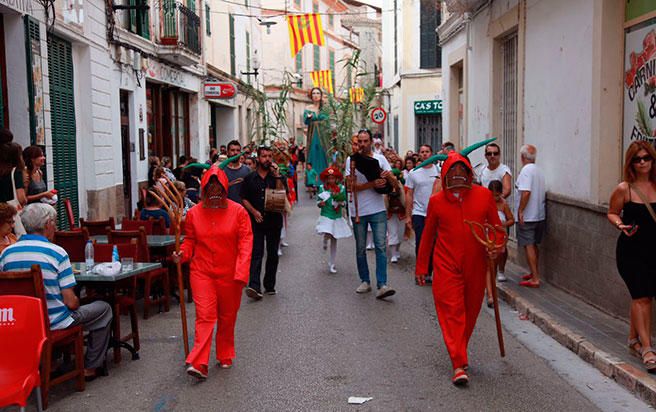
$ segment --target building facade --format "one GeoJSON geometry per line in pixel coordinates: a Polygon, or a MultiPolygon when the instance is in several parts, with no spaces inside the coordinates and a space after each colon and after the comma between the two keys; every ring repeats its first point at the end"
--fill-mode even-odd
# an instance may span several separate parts
{"type": "Polygon", "coordinates": [[[382,42],[383,46],[383,87],[386,96],[385,103],[388,115],[385,127],[386,144],[391,145],[401,153],[411,150],[417,150],[420,144],[430,144],[436,149],[443,143],[442,130],[442,58],[436,30],[440,23],[442,10],[442,2],[435,0],[407,1],[395,0],[383,0],[382,42]]]}
{"type": "MultiPolygon", "coordinates": [[[[502,159],[516,176],[520,169],[519,147],[527,142],[538,147],[537,163],[544,172],[547,186],[547,236],[541,252],[541,267],[546,280],[615,315],[626,317],[629,295],[616,270],[614,246],[619,233],[605,220],[610,194],[621,178],[624,148],[634,139],[652,139],[656,113],[637,123],[638,101],[648,109],[656,98],[648,80],[656,81],[653,56],[640,65],[636,56],[645,56],[643,51],[656,45],[656,3],[648,1],[579,0],[573,1],[555,0],[549,3],[533,0],[517,0],[504,2],[480,2],[466,14],[454,13],[447,17],[439,29],[444,67],[444,135],[462,146],[491,136],[498,137],[502,150],[502,159]]],[[[474,163],[483,164],[482,152],[471,155],[474,163]]]]}

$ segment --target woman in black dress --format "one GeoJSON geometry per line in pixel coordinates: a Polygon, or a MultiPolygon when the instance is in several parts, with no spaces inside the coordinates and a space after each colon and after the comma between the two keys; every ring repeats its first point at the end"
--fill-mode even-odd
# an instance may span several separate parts
{"type": "Polygon", "coordinates": [[[640,356],[647,370],[652,373],[656,373],[656,352],[651,346],[652,299],[656,296],[656,265],[653,258],[654,248],[656,244],[656,173],[656,150],[646,141],[634,141],[628,148],[625,156],[623,181],[617,186],[611,196],[607,218],[621,233],[617,242],[616,257],[618,270],[628,289],[632,299],[630,310],[630,326],[628,346],[633,353],[640,356]]]}

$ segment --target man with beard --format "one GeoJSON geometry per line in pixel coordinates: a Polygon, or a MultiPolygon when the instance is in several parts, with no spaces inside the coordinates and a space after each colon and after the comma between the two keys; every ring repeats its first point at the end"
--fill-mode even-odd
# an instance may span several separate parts
{"type": "MultiPolygon", "coordinates": [[[[257,301],[262,299],[261,282],[260,276],[266,241],[267,256],[263,282],[266,295],[276,295],[275,284],[279,258],[278,250],[283,222],[282,213],[264,211],[266,189],[275,189],[282,178],[278,170],[278,166],[273,161],[273,153],[270,147],[262,146],[257,149],[258,159],[258,165],[256,169],[244,178],[240,193],[243,205],[250,214],[253,231],[253,244],[249,283],[245,293],[250,298],[257,301]]],[[[284,178],[280,183],[285,186],[284,178]]]]}
{"type": "MultiPolygon", "coordinates": [[[[473,172],[470,162],[466,156],[453,151],[446,156],[440,155],[446,160],[442,168],[442,190],[430,198],[424,230],[420,245],[415,272],[417,283],[423,285],[429,272],[429,264],[432,253],[433,273],[433,294],[439,322],[447,349],[449,353],[454,371],[452,381],[456,386],[466,385],[469,381],[467,347],[479,313],[485,290],[486,258],[496,258],[496,250],[487,251],[477,242],[465,220],[486,224],[501,225],[494,199],[489,189],[478,186],[472,186],[473,172]]],[[[466,149],[462,151],[468,154],[471,150],[466,149]]]]}
{"type": "Polygon", "coordinates": [[[226,369],[230,368],[235,357],[234,338],[234,330],[241,299],[241,291],[248,281],[253,238],[247,212],[238,204],[228,199],[228,179],[224,172],[216,166],[212,166],[202,177],[202,201],[190,209],[186,216],[185,227],[185,237],[179,254],[174,252],[173,261],[191,262],[190,271],[190,280],[196,312],[194,347],[187,357],[187,373],[201,380],[207,377],[213,330],[217,326],[216,341],[216,357],[219,367],[226,369]]]}

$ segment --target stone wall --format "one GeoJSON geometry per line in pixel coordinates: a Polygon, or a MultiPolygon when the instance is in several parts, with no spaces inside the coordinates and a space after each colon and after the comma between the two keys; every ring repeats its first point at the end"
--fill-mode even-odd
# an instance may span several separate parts
{"type": "MultiPolygon", "coordinates": [[[[627,319],[630,300],[630,296],[626,287],[617,270],[615,256],[615,247],[619,232],[606,220],[607,207],[593,205],[548,192],[547,199],[547,232],[543,243],[540,247],[540,269],[543,279],[612,315],[627,319]]],[[[527,267],[523,251],[519,251],[512,259],[527,267]]]]}
{"type": "Polygon", "coordinates": [[[86,220],[103,220],[113,216],[116,222],[120,222],[125,215],[123,196],[123,184],[118,185],[98,190],[91,190],[87,191],[88,209],[86,220]]]}

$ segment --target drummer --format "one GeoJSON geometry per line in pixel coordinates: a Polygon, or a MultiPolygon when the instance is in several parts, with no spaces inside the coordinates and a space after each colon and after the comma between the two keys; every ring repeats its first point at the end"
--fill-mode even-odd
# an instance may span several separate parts
{"type": "Polygon", "coordinates": [[[271,147],[261,146],[257,149],[258,163],[256,170],[245,177],[241,187],[240,194],[243,205],[249,213],[251,220],[253,232],[253,245],[250,269],[250,277],[248,286],[245,291],[246,295],[257,302],[263,297],[260,276],[266,241],[266,251],[267,256],[263,281],[264,293],[268,295],[275,295],[276,274],[279,260],[278,251],[283,220],[283,213],[277,212],[265,211],[265,195],[266,189],[275,189],[279,180],[287,190],[286,185],[279,172],[278,167],[273,161],[273,153],[271,147]]]}

